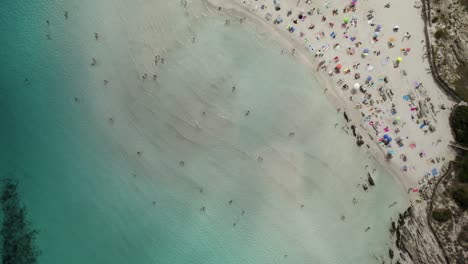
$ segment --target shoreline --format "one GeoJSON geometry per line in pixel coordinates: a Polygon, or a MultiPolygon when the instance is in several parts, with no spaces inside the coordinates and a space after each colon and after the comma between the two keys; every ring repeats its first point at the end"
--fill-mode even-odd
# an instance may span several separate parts
{"type": "MultiPolygon", "coordinates": [[[[365,143],[361,147],[368,148],[364,151],[385,168],[387,168],[401,187],[408,191],[408,198],[411,202],[419,200],[419,191],[410,193],[411,189],[418,190],[429,186],[423,183],[416,177],[408,177],[408,175],[402,175],[400,168],[402,161],[394,162],[385,160],[385,151],[377,144],[373,142],[376,136],[371,134],[373,131],[365,127],[362,122],[356,121],[362,119],[360,111],[355,110],[354,103],[344,98],[340,89],[333,81],[326,71],[319,70],[315,71],[316,65],[321,60],[327,60],[329,56],[322,58],[309,58],[313,53],[308,50],[299,40],[301,38],[295,38],[285,29],[283,29],[284,23],[278,26],[260,16],[256,9],[249,9],[248,6],[240,3],[220,0],[206,0],[205,2],[209,5],[213,12],[222,12],[229,16],[234,17],[238,16],[247,18],[247,22],[252,22],[272,37],[288,50],[296,49],[294,54],[285,54],[296,57],[303,65],[309,69],[311,73],[321,86],[325,88],[327,100],[333,105],[342,110],[337,114],[341,114],[344,110],[349,117],[351,122],[344,122],[346,127],[354,126],[359,129],[361,135],[365,143]],[[222,6],[222,10],[217,10],[217,6],[222,6]]],[[[445,165],[454,157],[447,143],[443,157],[449,156],[442,163],[439,176],[443,174],[445,165]]],[[[440,100],[445,104],[452,105],[454,102],[447,97],[440,100]]],[[[282,1],[282,9],[288,9],[286,1],[282,1]]],[[[297,7],[289,2],[290,6],[289,10],[293,9],[297,7]]],[[[449,135],[451,136],[450,128],[447,126],[449,135]]],[[[437,85],[438,92],[443,92],[437,85]]],[[[423,27],[419,33],[423,35],[423,27]]],[[[432,83],[435,84],[435,80],[431,78],[432,83]]],[[[353,15],[357,14],[361,11],[356,11],[353,15]]],[[[259,5],[264,2],[255,2],[259,5]]],[[[426,60],[423,65],[429,64],[426,60]]],[[[442,125],[439,129],[445,129],[442,125]]],[[[395,156],[393,160],[399,159],[395,156]]],[[[439,133],[448,134],[443,132],[436,132],[439,133]]],[[[423,81],[428,82],[428,80],[423,81]]]]}

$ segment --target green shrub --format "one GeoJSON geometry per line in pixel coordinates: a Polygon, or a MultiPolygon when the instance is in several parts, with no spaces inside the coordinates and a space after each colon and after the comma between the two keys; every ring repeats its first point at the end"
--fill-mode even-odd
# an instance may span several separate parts
{"type": "Polygon", "coordinates": [[[464,209],[467,209],[468,207],[468,186],[461,186],[463,187],[458,187],[452,194],[453,199],[464,209]]]}
{"type": "Polygon", "coordinates": [[[468,106],[460,106],[456,107],[452,114],[451,119],[451,124],[455,139],[458,143],[465,145],[468,145],[468,106]]]}
{"type": "Polygon", "coordinates": [[[468,102],[468,85],[467,87],[468,79],[468,65],[460,63],[457,68],[456,71],[457,74],[460,78],[454,82],[455,90],[458,95],[466,102],[468,102]]]}
{"type": "Polygon", "coordinates": [[[441,29],[439,29],[435,32],[434,36],[436,39],[440,39],[445,37],[446,35],[445,31],[441,29]]]}
{"type": "Polygon", "coordinates": [[[465,155],[464,157],[459,160],[456,164],[456,168],[458,171],[458,178],[461,182],[466,183],[468,183],[468,155],[465,155]]]}
{"type": "Polygon", "coordinates": [[[452,214],[450,210],[451,209],[435,209],[432,213],[432,218],[439,222],[445,222],[451,219],[452,218],[452,214]]]}

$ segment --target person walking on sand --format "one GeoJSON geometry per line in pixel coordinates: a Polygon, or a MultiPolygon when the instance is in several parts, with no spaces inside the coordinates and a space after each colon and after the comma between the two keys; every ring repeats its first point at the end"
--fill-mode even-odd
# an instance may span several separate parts
{"type": "Polygon", "coordinates": [[[402,38],[402,41],[405,39],[409,40],[411,38],[411,34],[408,32],[406,32],[402,38]]]}

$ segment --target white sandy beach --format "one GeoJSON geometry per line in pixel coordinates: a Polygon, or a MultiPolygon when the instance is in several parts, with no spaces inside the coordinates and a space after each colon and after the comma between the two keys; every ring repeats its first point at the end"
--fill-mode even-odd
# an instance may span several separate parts
{"type": "Polygon", "coordinates": [[[415,1],[390,1],[390,8],[384,8],[385,2],[375,1],[356,1],[355,10],[344,13],[344,7],[350,7],[351,1],[340,0],[328,1],[285,0],[280,2],[280,10],[276,11],[272,0],[247,1],[210,0],[215,10],[218,5],[222,7],[221,11],[254,20],[270,34],[275,35],[284,46],[283,56],[296,56],[325,87],[324,96],[335,104],[336,108],[346,112],[351,121],[346,125],[351,133],[350,126],[355,124],[357,133],[363,136],[364,143],[363,150],[369,147],[368,151],[390,170],[411,194],[411,200],[417,199],[418,190],[427,187],[432,178],[443,173],[445,164],[455,156],[448,145],[452,138],[449,122],[450,109],[453,104],[436,85],[429,72],[429,65],[425,56],[423,25],[420,8],[415,8],[415,1]],[[355,83],[362,85],[365,93],[358,90],[352,93],[355,83]],[[385,134],[393,139],[388,145],[381,142],[385,134]],[[399,57],[403,58],[398,68],[394,66],[394,62],[399,57]],[[390,152],[393,156],[389,162],[385,161],[385,156],[390,152]],[[379,95],[379,88],[386,94],[386,101],[379,95]],[[434,132],[428,131],[429,125],[421,126],[425,122],[434,128],[434,132]],[[339,63],[343,68],[338,72],[334,70],[339,63]],[[354,50],[354,55],[347,54],[348,48],[354,50]],[[391,49],[388,45],[391,37],[394,45],[391,49]],[[371,9],[373,18],[369,20],[367,16],[371,9]],[[362,56],[364,49],[369,49],[368,55],[362,56]],[[399,26],[399,32],[392,31],[395,25],[399,26]],[[282,23],[274,23],[280,15],[282,23]],[[407,31],[412,36],[408,39],[404,36],[407,31]],[[290,26],[294,27],[294,32],[287,32],[290,26]],[[379,31],[377,41],[372,38],[379,31]],[[336,34],[335,38],[330,37],[332,32],[336,34]],[[360,74],[360,78],[356,79],[355,73],[360,74]],[[333,9],[337,9],[337,14],[333,15],[333,9]],[[368,76],[373,79],[366,83],[368,76]],[[322,67],[317,71],[320,61],[322,67]],[[349,74],[343,73],[349,68],[349,74]],[[345,18],[351,22],[344,23],[345,18]],[[308,28],[314,24],[313,30],[308,28]],[[359,63],[358,68],[352,67],[359,63]],[[423,83],[417,89],[418,83],[423,83]],[[378,24],[381,29],[376,30],[378,24]],[[385,76],[388,82],[383,81],[385,76]]]}

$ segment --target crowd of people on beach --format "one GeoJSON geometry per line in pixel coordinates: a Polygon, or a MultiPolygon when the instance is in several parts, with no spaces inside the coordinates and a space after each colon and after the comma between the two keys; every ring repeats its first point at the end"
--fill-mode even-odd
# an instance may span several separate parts
{"type": "MultiPolygon", "coordinates": [[[[437,113],[445,109],[445,105],[433,105],[421,80],[412,80],[412,86],[404,90],[393,85],[393,79],[387,74],[391,71],[399,71],[402,77],[407,77],[408,73],[402,66],[405,60],[411,59],[413,46],[408,43],[412,38],[412,33],[400,29],[400,25],[392,25],[385,31],[387,25],[379,24],[376,12],[372,9],[366,10],[364,18],[357,15],[359,4],[358,0],[350,0],[343,6],[327,3],[319,6],[310,0],[298,0],[295,8],[283,9],[279,0],[241,0],[241,4],[248,5],[265,19],[288,34],[301,41],[311,60],[317,63],[316,71],[328,77],[338,89],[338,95],[353,105],[352,111],[359,114],[350,116],[340,107],[336,112],[343,112],[347,124],[344,129],[348,133],[352,127],[352,133],[358,140],[358,145],[364,145],[368,148],[372,145],[378,145],[383,152],[388,162],[393,162],[398,165],[401,174],[418,178],[418,184],[407,191],[417,193],[444,171],[444,157],[435,155],[420,147],[418,143],[418,136],[412,134],[408,127],[415,127],[422,131],[423,135],[434,133],[436,128],[433,124],[437,113]],[[415,168],[414,159],[424,159],[424,168],[415,168]],[[400,56],[392,57],[386,54],[396,49],[400,56]],[[356,129],[361,127],[363,136],[356,129]],[[354,120],[354,116],[359,116],[360,120],[354,120]]],[[[281,55],[295,56],[297,52],[296,47],[289,50],[281,49],[281,55]]],[[[154,58],[154,66],[165,64],[165,58],[157,54],[154,58]]],[[[91,58],[90,66],[96,66],[98,62],[96,58],[91,58]]],[[[100,35],[94,32],[94,40],[99,41],[100,35]]],[[[247,17],[241,17],[239,23],[244,24],[247,17]]],[[[431,142],[434,146],[442,141],[438,139],[431,142]]],[[[227,18],[224,25],[229,26],[232,22],[227,18]]],[[[245,110],[244,117],[249,116],[251,110],[245,110]]],[[[143,74],[140,79],[144,80],[148,78],[148,74],[143,74]]],[[[180,3],[186,8],[188,2],[184,0],[180,3]]],[[[207,209],[202,205],[200,212],[205,213],[207,209]]],[[[264,160],[260,155],[257,160],[260,164],[264,160]]],[[[385,8],[391,9],[391,4],[385,3],[385,8]]],[[[109,116],[109,122],[114,124],[114,118],[109,116]]],[[[69,14],[65,10],[64,17],[68,20],[69,14]]],[[[186,162],[180,161],[179,166],[184,167],[186,162]]],[[[80,102],[79,97],[73,97],[76,103],[80,102]]],[[[293,137],[296,133],[291,131],[288,137],[293,137]]],[[[157,80],[158,76],[154,73],[152,80],[157,80]]],[[[232,85],[232,92],[236,92],[236,87],[232,85]]],[[[194,36],[190,42],[195,43],[196,39],[194,36]]],[[[104,80],[104,85],[108,85],[108,80],[104,80]]],[[[341,220],[345,221],[345,216],[341,215],[341,220]]],[[[45,36],[50,40],[50,33],[45,36]]],[[[353,198],[353,205],[358,201],[353,198]]],[[[246,213],[242,209],[241,216],[246,213]]],[[[30,83],[27,78],[24,83],[30,83]]],[[[322,93],[327,93],[328,87],[322,93]]],[[[232,199],[227,204],[232,205],[232,199]]],[[[232,226],[237,225],[237,219],[232,226]]],[[[136,155],[141,156],[140,150],[136,155]]],[[[199,193],[203,193],[202,187],[199,193]]]]}
{"type": "MultiPolygon", "coordinates": [[[[422,131],[424,135],[435,132],[435,117],[439,111],[445,110],[445,105],[434,105],[420,80],[413,80],[412,87],[400,88],[401,83],[393,83],[388,73],[395,70],[404,77],[409,78],[407,70],[400,66],[407,60],[411,60],[413,47],[409,43],[412,36],[410,32],[401,30],[399,25],[382,25],[373,9],[356,11],[361,7],[358,0],[341,1],[331,3],[326,1],[323,5],[310,0],[297,1],[295,8],[284,8],[279,0],[242,0],[241,3],[281,30],[288,32],[292,37],[300,40],[305,48],[311,55],[306,55],[317,63],[317,72],[324,72],[328,79],[333,80],[339,90],[338,95],[352,103],[354,113],[359,113],[361,120],[350,120],[345,113],[346,122],[353,125],[353,133],[358,139],[359,145],[363,144],[362,135],[356,134],[355,127],[362,128],[362,132],[368,135],[367,148],[375,142],[384,153],[386,160],[399,166],[401,174],[410,177],[418,177],[418,184],[407,191],[417,193],[444,171],[444,157],[433,155],[418,145],[418,135],[412,135],[415,127],[422,131]],[[426,161],[424,168],[419,168],[421,161],[416,164],[412,161],[418,158],[426,161]],[[395,49],[399,50],[397,58],[386,55],[395,49]]],[[[297,49],[282,50],[281,54],[295,55],[297,49]]],[[[391,10],[391,3],[383,3],[385,10],[391,10]]],[[[432,142],[433,147],[442,141],[438,139],[432,142]]],[[[416,43],[424,43],[423,39],[416,43]]],[[[325,87],[324,94],[329,89],[325,87]]]]}

